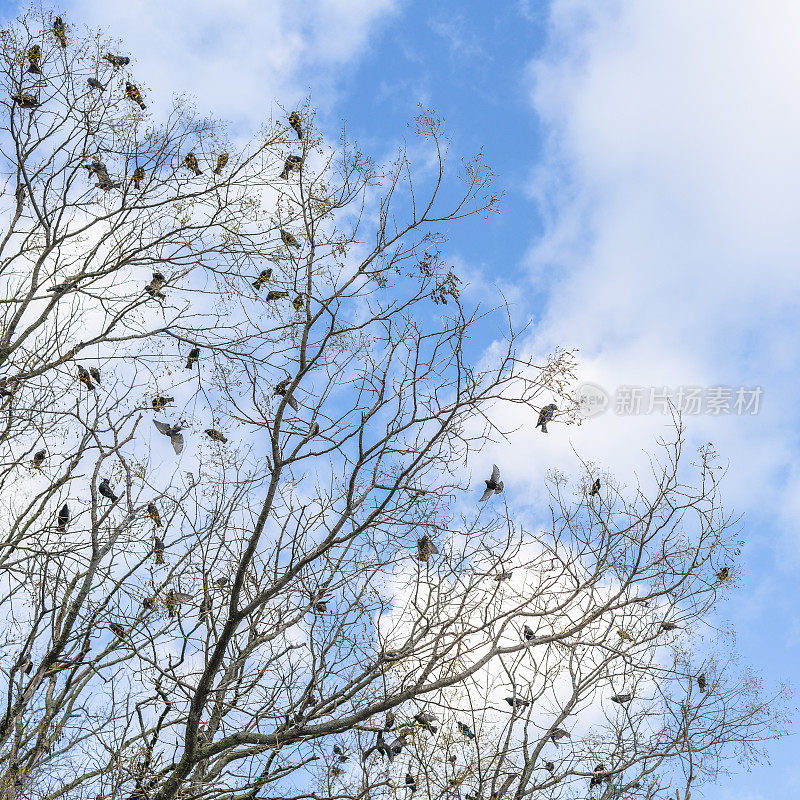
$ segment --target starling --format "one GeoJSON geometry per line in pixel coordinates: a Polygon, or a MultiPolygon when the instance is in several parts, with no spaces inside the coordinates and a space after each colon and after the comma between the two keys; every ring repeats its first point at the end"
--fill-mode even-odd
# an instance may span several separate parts
{"type": "Polygon", "coordinates": [[[438,721],[437,715],[419,712],[413,718],[423,729],[432,734],[436,733],[439,728],[431,723],[438,721]]]}
{"type": "Polygon", "coordinates": [[[283,179],[288,179],[289,173],[294,170],[299,170],[302,164],[303,159],[299,156],[291,155],[286,158],[283,169],[279,176],[283,179]]]}
{"type": "Polygon", "coordinates": [[[66,527],[69,523],[71,519],[70,511],[67,503],[64,503],[57,516],[57,531],[60,533],[66,533],[66,527]]]}
{"type": "Polygon", "coordinates": [[[303,137],[300,117],[295,110],[289,116],[288,120],[290,125],[294,130],[297,133],[298,139],[302,139],[303,137]]]}
{"type": "Polygon", "coordinates": [[[526,642],[533,642],[535,639],[535,634],[533,630],[526,624],[523,627],[523,637],[526,642]]]}
{"type": "Polygon", "coordinates": [[[227,437],[213,428],[209,428],[204,431],[208,437],[214,441],[220,442],[224,444],[228,441],[227,437]]]}
{"type": "Polygon", "coordinates": [[[289,292],[287,291],[270,290],[267,295],[266,298],[267,301],[274,301],[279,299],[283,299],[289,296],[289,292]]]}
{"type": "Polygon", "coordinates": [[[114,55],[110,53],[107,53],[102,57],[106,60],[116,69],[117,68],[128,65],[130,62],[130,58],[125,56],[114,55]]]}
{"type": "Polygon", "coordinates": [[[554,762],[550,761],[543,763],[543,768],[550,772],[554,772],[555,767],[554,762]]]}
{"type": "Polygon", "coordinates": [[[99,368],[94,366],[89,368],[89,372],[91,377],[95,382],[98,386],[101,382],[101,374],[99,368]]]}
{"type": "Polygon", "coordinates": [[[31,109],[39,106],[40,102],[36,96],[28,92],[18,91],[20,92],[11,95],[12,100],[23,109],[31,109]]]}
{"type": "Polygon", "coordinates": [[[384,726],[384,730],[389,731],[393,726],[395,721],[395,717],[394,713],[390,710],[391,711],[387,711],[384,726]]]}
{"type": "Polygon", "coordinates": [[[269,269],[265,269],[260,272],[256,280],[252,284],[253,287],[258,290],[270,279],[274,271],[270,268],[269,269]]]}
{"type": "Polygon", "coordinates": [[[140,166],[135,168],[132,176],[134,187],[137,191],[140,188],[141,181],[145,179],[146,175],[144,168],[140,166]]]}
{"type": "Polygon", "coordinates": [[[625,694],[620,694],[609,697],[611,701],[618,704],[623,705],[630,702],[633,698],[632,694],[627,693],[625,694]]]}
{"type": "Polygon", "coordinates": [[[179,606],[174,589],[170,589],[167,593],[164,602],[169,617],[172,618],[176,616],[179,606]]]}
{"type": "Polygon", "coordinates": [[[152,610],[156,607],[156,603],[155,598],[147,596],[149,597],[145,597],[142,603],[143,610],[152,610]]]}
{"type": "Polygon", "coordinates": [[[192,369],[193,365],[197,364],[199,363],[200,349],[201,348],[195,347],[190,350],[187,358],[186,369],[192,369]]]}
{"type": "Polygon", "coordinates": [[[296,412],[298,411],[299,407],[297,402],[292,395],[288,393],[287,388],[291,382],[292,378],[286,378],[274,387],[274,395],[279,395],[286,398],[288,405],[296,412]]]}
{"type": "Polygon", "coordinates": [[[721,583],[726,582],[730,579],[730,571],[728,567],[723,567],[716,575],[717,581],[721,583]]]}
{"type": "Polygon", "coordinates": [[[205,593],[199,605],[199,617],[202,619],[206,619],[210,618],[212,609],[211,598],[205,593]]]}
{"type": "Polygon", "coordinates": [[[90,177],[93,175],[108,174],[106,166],[99,157],[95,157],[90,164],[84,164],[83,167],[86,168],[90,177]]]}
{"type": "Polygon", "coordinates": [[[227,164],[229,159],[228,153],[224,152],[217,157],[216,167],[213,171],[215,175],[220,175],[222,171],[227,164]]]}
{"type": "Polygon", "coordinates": [[[152,408],[158,411],[162,410],[174,401],[174,397],[156,395],[152,399],[152,408]]]}
{"type": "Polygon", "coordinates": [[[112,502],[116,502],[118,498],[111,487],[108,478],[104,478],[98,486],[98,490],[101,496],[111,500],[112,502]]]}
{"type": "Polygon", "coordinates": [[[617,630],[617,634],[621,640],[626,641],[634,641],[634,637],[622,628],[621,628],[617,630]]]}
{"type": "Polygon", "coordinates": [[[60,16],[56,16],[54,20],[52,30],[55,38],[59,45],[66,48],[67,44],[66,33],[66,28],[65,24],[60,16]]]}
{"type": "Polygon", "coordinates": [[[41,70],[39,65],[39,61],[41,56],[41,49],[38,45],[34,45],[27,50],[27,57],[29,64],[27,71],[30,73],[41,74],[41,70]]]}
{"type": "Polygon", "coordinates": [[[346,761],[348,758],[348,756],[342,749],[339,745],[333,745],[333,753],[339,757],[339,761],[342,762],[346,761]]]}
{"type": "Polygon", "coordinates": [[[319,600],[314,602],[312,607],[315,612],[321,613],[325,613],[327,610],[327,601],[323,600],[319,600]]]}
{"type": "Polygon", "coordinates": [[[417,790],[417,785],[414,777],[408,772],[407,772],[405,776],[405,786],[410,790],[410,794],[412,794],[417,790]]]}
{"type": "Polygon", "coordinates": [[[594,496],[599,494],[600,489],[601,485],[601,481],[598,477],[593,483],[590,492],[590,496],[594,496]]]}
{"type": "Polygon", "coordinates": [[[557,406],[552,403],[541,409],[536,426],[537,427],[541,427],[541,433],[547,433],[547,422],[551,421],[554,417],[554,415],[557,410],[557,406]]]}
{"type": "Polygon", "coordinates": [[[36,452],[33,457],[32,463],[34,468],[41,469],[42,466],[46,458],[47,454],[46,450],[43,449],[36,452]]]}
{"type": "Polygon", "coordinates": [[[165,294],[160,290],[165,285],[166,281],[165,277],[160,272],[154,272],[151,280],[152,281],[145,285],[144,290],[147,294],[156,299],[165,300],[166,298],[165,294]]]}
{"type": "Polygon", "coordinates": [[[152,551],[154,558],[156,564],[165,564],[164,555],[164,543],[162,538],[155,536],[152,551]]]}
{"type": "Polygon", "coordinates": [[[514,571],[503,571],[498,573],[494,576],[494,580],[501,582],[508,580],[512,577],[514,571]]]}
{"type": "Polygon", "coordinates": [[[69,291],[77,285],[77,281],[70,281],[72,282],[67,282],[56,284],[47,291],[60,295],[65,293],[69,291]]]}
{"type": "Polygon", "coordinates": [[[94,385],[91,380],[90,373],[81,365],[77,365],[77,369],[78,377],[79,381],[85,385],[88,389],[92,391],[96,391],[96,387],[94,385]]]}
{"type": "Polygon", "coordinates": [[[229,582],[229,578],[226,576],[222,576],[214,581],[215,585],[219,588],[224,588],[229,582]]]}
{"type": "Polygon", "coordinates": [[[500,479],[500,472],[498,466],[494,464],[490,479],[485,480],[486,488],[479,502],[485,502],[493,494],[500,494],[504,488],[504,483],[500,479]]]}
{"type": "Polygon", "coordinates": [[[304,296],[301,292],[293,299],[292,304],[296,312],[300,312],[305,304],[304,296]]]}
{"type": "Polygon", "coordinates": [[[697,681],[698,687],[701,693],[706,693],[707,683],[705,674],[700,674],[702,675],[697,676],[697,681]]]}
{"type": "Polygon", "coordinates": [[[419,561],[427,562],[430,555],[435,555],[439,554],[439,550],[428,536],[426,535],[417,540],[417,552],[416,556],[419,561]]]}
{"type": "Polygon", "coordinates": [[[672,631],[680,627],[673,623],[665,621],[661,623],[660,628],[663,631],[668,631],[666,632],[672,631]]]}
{"type": "Polygon", "coordinates": [[[109,623],[109,628],[116,637],[121,640],[125,638],[127,634],[126,628],[120,624],[115,622],[109,623]]]}
{"type": "Polygon", "coordinates": [[[154,424],[159,432],[170,437],[172,445],[176,454],[180,454],[184,448],[184,438],[181,432],[182,428],[178,425],[171,426],[167,423],[154,420],[154,424]]]}
{"type": "Polygon", "coordinates": [[[457,721],[457,728],[460,733],[470,739],[475,739],[475,734],[471,730],[471,728],[466,724],[460,721],[457,721]]]}
{"type": "Polygon", "coordinates": [[[566,731],[559,728],[555,728],[550,732],[549,736],[553,744],[557,747],[559,747],[558,740],[565,737],[567,738],[571,738],[570,734],[566,731]]]}
{"type": "Polygon", "coordinates": [[[281,238],[284,244],[288,247],[300,247],[298,240],[289,232],[281,228],[280,232],[281,238]]]}
{"type": "Polygon", "coordinates": [[[604,780],[608,780],[609,776],[605,774],[606,770],[605,766],[599,763],[594,769],[595,774],[590,780],[590,789],[597,785],[601,785],[604,780]]]}
{"type": "Polygon", "coordinates": [[[125,89],[125,94],[128,99],[138,104],[142,110],[146,109],[146,105],[143,100],[140,90],[133,84],[129,82],[126,82],[125,89]]]}
{"type": "Polygon", "coordinates": [[[525,699],[521,698],[508,697],[504,700],[513,708],[525,708],[530,705],[530,700],[525,699]]]}
{"type": "Polygon", "coordinates": [[[200,170],[196,156],[192,151],[185,156],[184,165],[189,169],[193,171],[196,176],[202,175],[202,170],[200,170]]]}
{"type": "Polygon", "coordinates": [[[102,91],[106,88],[106,85],[100,82],[98,79],[91,77],[87,79],[87,83],[90,88],[95,89],[102,91]]]}

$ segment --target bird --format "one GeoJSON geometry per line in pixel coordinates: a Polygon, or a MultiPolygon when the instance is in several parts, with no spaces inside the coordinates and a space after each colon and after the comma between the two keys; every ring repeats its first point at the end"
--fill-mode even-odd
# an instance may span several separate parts
{"type": "Polygon", "coordinates": [[[622,694],[618,694],[610,697],[609,699],[613,702],[622,705],[629,703],[633,699],[633,695],[629,693],[622,694]]]}
{"type": "Polygon", "coordinates": [[[280,229],[281,238],[284,244],[288,247],[300,247],[298,240],[289,232],[283,229],[280,229]]]}
{"type": "Polygon", "coordinates": [[[705,693],[706,691],[707,683],[705,674],[700,674],[702,675],[697,676],[697,681],[698,687],[701,693],[705,693]]]}
{"type": "Polygon", "coordinates": [[[285,398],[289,406],[296,412],[298,411],[299,407],[297,402],[294,398],[288,391],[287,387],[291,383],[292,379],[290,378],[286,378],[274,387],[274,395],[278,395],[285,398]]]}
{"type": "Polygon", "coordinates": [[[533,630],[526,624],[523,627],[523,637],[526,642],[531,642],[535,640],[535,634],[533,630]]]}
{"type": "Polygon", "coordinates": [[[92,379],[99,385],[101,382],[101,374],[99,368],[95,366],[89,368],[89,373],[92,379]]]}
{"type": "Polygon", "coordinates": [[[216,166],[213,173],[220,176],[221,172],[227,164],[229,159],[229,156],[227,152],[222,152],[217,158],[216,166]]]}
{"type": "Polygon", "coordinates": [[[718,582],[727,582],[730,578],[730,571],[728,567],[724,567],[716,573],[716,577],[718,582]]]}
{"type": "Polygon", "coordinates": [[[144,168],[140,166],[137,166],[134,171],[132,175],[132,179],[134,184],[134,189],[140,189],[140,185],[141,181],[145,179],[146,175],[144,168]]]}
{"type": "Polygon", "coordinates": [[[314,602],[312,607],[315,612],[324,613],[327,611],[327,601],[323,600],[318,600],[314,602]]]}
{"type": "Polygon", "coordinates": [[[504,700],[513,708],[525,708],[530,705],[530,700],[525,699],[521,698],[508,697],[504,700]]]}
{"type": "Polygon", "coordinates": [[[189,352],[185,369],[192,369],[193,365],[199,364],[200,348],[194,346],[189,352]]]}
{"type": "Polygon", "coordinates": [[[551,421],[554,417],[554,414],[557,410],[557,405],[551,403],[541,409],[536,426],[534,427],[541,427],[541,433],[547,433],[547,422],[551,421]]]}
{"type": "Polygon", "coordinates": [[[37,74],[41,74],[41,70],[39,65],[39,61],[41,56],[41,49],[38,45],[34,45],[27,50],[27,57],[29,64],[27,72],[37,74]]]}
{"type": "Polygon", "coordinates": [[[36,452],[33,457],[32,461],[33,467],[40,470],[46,458],[47,454],[46,450],[43,449],[36,452]]]}
{"type": "Polygon", "coordinates": [[[594,496],[599,494],[600,489],[601,485],[601,481],[598,477],[593,483],[590,492],[590,496],[594,496]]]}
{"type": "Polygon", "coordinates": [[[348,756],[337,743],[333,747],[333,753],[339,757],[339,761],[342,762],[346,761],[348,758],[348,756]]]}
{"type": "Polygon", "coordinates": [[[156,601],[154,597],[147,596],[149,597],[145,597],[142,603],[143,610],[153,610],[156,606],[156,601]]]}
{"type": "Polygon", "coordinates": [[[384,726],[384,730],[388,731],[393,727],[395,720],[395,714],[391,710],[387,711],[384,726]]]}
{"type": "Polygon", "coordinates": [[[408,772],[407,772],[405,776],[405,786],[410,790],[410,794],[412,794],[417,790],[417,785],[414,777],[408,772]]]}
{"type": "Polygon", "coordinates": [[[90,374],[83,365],[77,365],[77,369],[78,377],[79,381],[85,385],[88,389],[92,391],[96,391],[96,388],[92,382],[90,374]]]}
{"type": "Polygon", "coordinates": [[[106,88],[106,84],[101,83],[98,79],[91,77],[87,79],[87,83],[90,88],[95,89],[102,91],[106,88]]]}
{"type": "Polygon", "coordinates": [[[170,618],[176,617],[177,612],[180,604],[177,599],[174,589],[170,589],[167,594],[164,600],[164,604],[170,618]]]}
{"type": "Polygon", "coordinates": [[[617,630],[617,634],[621,640],[626,641],[634,641],[634,637],[622,628],[621,628],[617,630]]]}
{"type": "Polygon", "coordinates": [[[457,728],[460,733],[470,739],[474,739],[475,735],[467,724],[457,720],[457,728]]]}
{"type": "Polygon", "coordinates": [[[174,402],[174,397],[155,395],[151,401],[153,409],[160,411],[173,402],[174,402]]]}
{"type": "Polygon", "coordinates": [[[674,623],[664,621],[660,625],[660,629],[667,632],[675,630],[679,627],[674,623]]]}
{"type": "Polygon", "coordinates": [[[120,187],[120,182],[115,182],[111,180],[107,173],[105,173],[98,175],[98,180],[97,187],[104,191],[108,191],[112,189],[120,187]]]}
{"type": "Polygon", "coordinates": [[[57,517],[57,531],[60,533],[65,533],[67,525],[68,525],[71,519],[71,513],[66,501],[59,511],[57,517]]]}
{"type": "Polygon", "coordinates": [[[211,614],[212,608],[211,598],[205,593],[199,605],[199,616],[201,619],[206,618],[210,618],[211,614]]]}
{"type": "Polygon", "coordinates": [[[73,288],[77,285],[77,281],[72,281],[56,284],[47,291],[60,295],[65,293],[73,288]]]}
{"type": "Polygon", "coordinates": [[[214,581],[215,585],[219,588],[224,588],[229,582],[229,578],[226,576],[222,576],[214,581]]]}
{"type": "Polygon", "coordinates": [[[167,423],[156,420],[153,420],[154,424],[158,431],[164,435],[169,436],[173,447],[176,454],[180,454],[184,448],[184,439],[181,426],[177,425],[172,426],[167,423]]]}
{"type": "Polygon", "coordinates": [[[252,284],[253,287],[258,290],[270,279],[274,271],[270,268],[261,271],[256,279],[252,284]]]}
{"type": "Polygon", "coordinates": [[[300,156],[290,155],[285,159],[283,170],[280,174],[281,179],[288,179],[289,173],[294,170],[299,170],[302,165],[303,160],[300,156]]]}
{"type": "Polygon", "coordinates": [[[103,173],[107,174],[107,167],[97,155],[90,164],[83,164],[82,166],[87,169],[89,176],[103,173]]]}
{"type": "Polygon", "coordinates": [[[204,431],[208,437],[214,441],[220,442],[224,444],[228,441],[227,437],[213,428],[209,428],[204,431]]]}
{"type": "Polygon", "coordinates": [[[590,779],[590,788],[602,784],[603,781],[608,779],[608,777],[605,773],[606,769],[604,765],[600,764],[594,768],[595,775],[590,779]]]}
{"type": "Polygon", "coordinates": [[[128,99],[138,104],[142,110],[146,109],[146,105],[143,100],[141,93],[137,86],[130,82],[126,82],[125,87],[125,94],[128,99]]]}
{"type": "Polygon", "coordinates": [[[429,537],[426,535],[417,540],[417,552],[416,556],[419,561],[427,562],[430,555],[439,555],[439,550],[429,537]]]}
{"type": "Polygon", "coordinates": [[[156,536],[154,539],[153,548],[152,550],[156,564],[165,564],[164,555],[164,542],[161,538],[156,536]]]}
{"type": "Polygon", "coordinates": [[[305,302],[304,295],[300,293],[293,299],[292,304],[296,312],[300,312],[303,307],[305,302]]]}
{"type": "Polygon", "coordinates": [[[571,738],[571,735],[566,731],[560,728],[556,728],[550,731],[549,736],[553,744],[557,747],[559,747],[558,740],[562,738],[571,738]]]}
{"type": "Polygon", "coordinates": [[[128,65],[130,62],[130,58],[126,56],[122,56],[116,55],[109,53],[107,53],[102,57],[106,60],[116,69],[117,68],[128,65]]]}
{"type": "Polygon", "coordinates": [[[542,766],[543,768],[552,773],[554,771],[555,767],[554,762],[550,761],[546,761],[542,766]]]}
{"type": "Polygon", "coordinates": [[[266,296],[266,300],[268,302],[286,298],[289,296],[289,291],[270,290],[266,296]]]}
{"type": "Polygon", "coordinates": [[[119,639],[124,639],[127,634],[125,627],[120,624],[112,621],[109,625],[109,628],[114,635],[119,639]]]}
{"type": "Polygon", "coordinates": [[[53,23],[52,31],[56,40],[60,46],[66,48],[67,44],[66,31],[66,26],[61,17],[62,16],[56,16],[53,23]]]}
{"type": "Polygon", "coordinates": [[[413,718],[423,729],[430,733],[435,734],[439,728],[432,724],[438,721],[438,717],[434,714],[420,712],[415,714],[413,718]]]}
{"type": "Polygon", "coordinates": [[[508,580],[512,577],[514,571],[503,571],[498,573],[494,576],[494,580],[500,582],[508,580]]]}
{"type": "Polygon", "coordinates": [[[36,96],[27,92],[20,91],[11,95],[12,100],[23,109],[31,109],[39,106],[40,102],[36,96]]]}
{"type": "Polygon", "coordinates": [[[303,139],[301,123],[300,117],[296,111],[294,111],[289,115],[288,120],[290,125],[294,130],[297,133],[298,139],[303,139]]]}
{"type": "Polygon", "coordinates": [[[111,500],[113,502],[117,502],[118,496],[114,492],[110,485],[108,478],[103,478],[98,486],[98,490],[101,496],[111,500]]]}
{"type": "Polygon", "coordinates": [[[494,494],[500,494],[504,488],[504,482],[500,480],[500,471],[496,463],[493,467],[490,479],[485,480],[486,488],[479,502],[483,502],[487,500],[494,494]]]}
{"type": "Polygon", "coordinates": [[[196,176],[202,175],[202,170],[199,168],[198,161],[195,154],[192,151],[185,156],[184,161],[184,165],[189,169],[193,171],[196,176]]]}

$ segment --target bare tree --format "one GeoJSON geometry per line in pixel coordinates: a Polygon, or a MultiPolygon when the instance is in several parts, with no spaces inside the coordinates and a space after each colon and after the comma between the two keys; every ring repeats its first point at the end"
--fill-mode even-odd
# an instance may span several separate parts
{"type": "Polygon", "coordinates": [[[735,575],[731,520],[720,511],[712,454],[704,451],[691,485],[679,480],[680,432],[652,491],[627,499],[609,484],[573,495],[557,480],[548,531],[536,534],[512,512],[497,474],[476,492],[469,473],[475,451],[509,436],[502,409],[513,404],[535,416],[547,400],[568,408],[573,356],[559,352],[542,365],[522,357],[510,322],[477,368],[468,353],[499,315],[464,309],[456,276],[441,254],[447,225],[495,212],[499,200],[480,156],[453,171],[447,164],[448,140],[439,119],[425,111],[412,126],[424,166],[416,170],[406,149],[379,168],[344,137],[334,147],[323,142],[308,107],[268,123],[253,141],[241,145],[179,98],[163,124],[145,116],[149,88],[138,84],[122,50],[52,14],[33,10],[2,32],[2,151],[8,223],[2,237],[2,510],[0,606],[6,624],[0,652],[5,697],[0,713],[3,795],[10,798],[371,797],[418,791],[430,797],[569,796],[653,796],[680,780],[685,790],[721,769],[732,750],[749,757],[782,727],[782,715],[721,653],[700,662],[694,633],[708,625],[718,593],[735,575]]]}

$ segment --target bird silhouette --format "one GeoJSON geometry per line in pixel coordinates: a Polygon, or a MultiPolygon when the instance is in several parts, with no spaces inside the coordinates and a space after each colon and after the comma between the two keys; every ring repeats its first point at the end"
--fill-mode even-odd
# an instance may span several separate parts
{"type": "Polygon", "coordinates": [[[439,551],[437,547],[427,535],[426,535],[417,540],[417,551],[416,558],[420,561],[427,562],[430,555],[438,555],[439,551]]]}
{"type": "Polygon", "coordinates": [[[343,763],[348,760],[348,756],[337,743],[333,747],[333,753],[339,757],[339,761],[343,763]]]}
{"type": "Polygon", "coordinates": [[[106,84],[101,83],[98,79],[91,77],[87,79],[87,83],[90,88],[98,90],[102,92],[106,88],[106,84]]]}
{"type": "Polygon", "coordinates": [[[521,698],[508,697],[504,700],[513,708],[525,708],[530,705],[530,700],[525,699],[521,698]]]}
{"type": "Polygon", "coordinates": [[[185,156],[184,161],[184,165],[189,169],[193,171],[196,176],[202,175],[202,171],[199,167],[198,161],[196,156],[192,151],[185,156]]]}
{"type": "Polygon", "coordinates": [[[141,180],[142,181],[145,179],[146,175],[144,168],[138,165],[135,169],[132,175],[132,179],[136,190],[140,189],[141,180]]]}
{"type": "Polygon", "coordinates": [[[220,175],[222,171],[227,164],[229,159],[229,156],[227,152],[222,152],[217,158],[216,166],[213,172],[216,175],[220,175]]]}
{"type": "Polygon", "coordinates": [[[594,769],[595,775],[590,780],[590,789],[595,786],[600,785],[605,781],[611,779],[606,773],[606,768],[603,764],[599,764],[594,769]]]}
{"type": "Polygon", "coordinates": [[[152,405],[153,409],[159,411],[165,408],[170,404],[174,402],[174,397],[156,395],[152,399],[152,405]]]}
{"type": "Polygon", "coordinates": [[[677,624],[665,621],[660,624],[660,629],[667,632],[672,631],[678,628],[677,624]]]}
{"type": "Polygon", "coordinates": [[[633,699],[633,695],[629,693],[619,694],[610,697],[610,701],[621,705],[628,703],[633,699]]]}
{"type": "Polygon", "coordinates": [[[29,64],[27,72],[37,74],[41,74],[39,63],[41,55],[41,48],[37,45],[32,45],[27,52],[27,57],[29,64]]]}
{"type": "Polygon", "coordinates": [[[187,359],[186,365],[186,369],[191,369],[194,365],[199,363],[200,349],[199,347],[193,347],[189,352],[187,359]]]}
{"type": "Polygon", "coordinates": [[[103,478],[98,486],[98,490],[101,496],[111,500],[113,502],[117,502],[118,496],[114,492],[110,485],[108,478],[103,478]]]}
{"type": "Polygon", "coordinates": [[[223,443],[227,443],[228,439],[221,433],[213,428],[209,428],[204,431],[208,437],[214,441],[223,443]]]}
{"type": "Polygon", "coordinates": [[[557,411],[557,407],[555,404],[551,403],[541,409],[536,426],[537,427],[541,427],[541,433],[547,433],[547,422],[551,421],[554,417],[555,412],[557,411]]]}
{"type": "Polygon", "coordinates": [[[106,60],[116,69],[126,65],[130,64],[130,58],[126,56],[122,56],[116,55],[109,53],[107,53],[102,57],[106,60]]]}
{"type": "Polygon", "coordinates": [[[125,87],[125,94],[128,99],[138,104],[142,110],[146,109],[146,105],[143,100],[141,93],[137,86],[130,82],[126,82],[125,87]]]}
{"type": "Polygon", "coordinates": [[[504,488],[504,482],[500,480],[500,471],[496,463],[493,467],[490,479],[485,480],[486,488],[479,502],[483,502],[487,500],[494,494],[500,494],[504,488]]]}
{"type": "Polygon", "coordinates": [[[286,378],[274,387],[273,393],[282,397],[286,397],[288,405],[296,412],[298,411],[299,407],[297,402],[287,388],[291,382],[292,378],[286,378]]]}
{"type": "Polygon", "coordinates": [[[276,300],[283,299],[289,296],[289,291],[270,290],[266,297],[266,301],[271,302],[276,300]]]}
{"type": "Polygon", "coordinates": [[[435,715],[430,713],[418,712],[413,718],[423,729],[432,734],[434,734],[438,731],[438,727],[432,724],[438,721],[438,717],[435,715]]]}
{"type": "Polygon", "coordinates": [[[96,388],[92,382],[90,374],[83,365],[77,365],[77,369],[78,377],[79,381],[85,385],[88,389],[92,391],[96,391],[96,388]]]}
{"type": "Polygon", "coordinates": [[[252,284],[253,287],[258,290],[272,277],[273,271],[270,267],[261,271],[256,279],[252,284]]]}
{"type": "Polygon", "coordinates": [[[40,470],[46,458],[47,454],[46,450],[43,449],[36,452],[33,457],[32,461],[33,467],[40,470]]]}
{"type": "Polygon", "coordinates": [[[416,791],[417,787],[416,781],[414,777],[413,777],[408,771],[405,776],[405,786],[410,790],[410,794],[412,794],[416,791]]]}
{"type": "Polygon", "coordinates": [[[459,732],[466,737],[470,739],[474,739],[475,735],[472,731],[469,725],[460,721],[457,721],[457,728],[459,732]]]}
{"type": "Polygon", "coordinates": [[[702,675],[697,676],[697,681],[698,687],[701,693],[705,693],[707,686],[707,682],[705,674],[700,674],[702,675]]]}
{"type": "Polygon", "coordinates": [[[533,630],[526,624],[523,627],[523,637],[526,642],[533,642],[536,638],[533,630]]]}
{"type": "Polygon", "coordinates": [[[60,46],[66,48],[67,44],[66,31],[66,26],[61,17],[62,16],[56,16],[54,20],[52,29],[54,37],[60,46]]]}
{"type": "Polygon", "coordinates": [[[288,179],[290,171],[297,170],[301,168],[303,160],[300,156],[291,155],[286,158],[282,172],[280,174],[280,178],[284,179],[288,179]]]}
{"type": "Polygon", "coordinates": [[[601,481],[598,477],[593,483],[590,492],[590,496],[594,496],[599,494],[600,489],[601,485],[601,481]]]}
{"type": "Polygon", "coordinates": [[[40,102],[36,96],[27,92],[20,91],[11,95],[11,99],[21,108],[26,109],[32,109],[39,106],[40,102]]]}
{"type": "Polygon", "coordinates": [[[89,367],[89,373],[91,377],[95,382],[98,386],[101,382],[101,374],[99,368],[95,366],[89,367]]]}
{"type": "Polygon", "coordinates": [[[57,531],[60,533],[65,533],[67,525],[70,523],[71,517],[70,510],[67,503],[65,502],[59,511],[57,517],[57,531]]]}
{"type": "Polygon", "coordinates": [[[154,424],[158,431],[164,435],[169,436],[173,447],[176,454],[180,454],[184,448],[184,438],[181,432],[182,428],[178,425],[170,425],[167,423],[156,420],[153,420],[154,424]]]}
{"type": "Polygon", "coordinates": [[[303,136],[300,117],[296,111],[294,111],[289,115],[288,120],[290,125],[294,130],[297,133],[298,139],[302,139],[303,136]]]}
{"type": "Polygon", "coordinates": [[[562,738],[571,738],[571,735],[566,731],[560,728],[555,728],[550,731],[549,736],[553,744],[557,747],[559,747],[558,740],[562,738]]]}
{"type": "Polygon", "coordinates": [[[555,768],[554,762],[550,761],[547,761],[541,766],[549,772],[553,772],[555,768]]]}
{"type": "Polygon", "coordinates": [[[280,232],[281,238],[284,244],[288,247],[300,247],[298,240],[289,232],[281,228],[280,232]]]}
{"type": "Polygon", "coordinates": [[[154,558],[156,564],[165,564],[164,555],[164,544],[163,540],[159,537],[155,536],[152,550],[154,558]]]}

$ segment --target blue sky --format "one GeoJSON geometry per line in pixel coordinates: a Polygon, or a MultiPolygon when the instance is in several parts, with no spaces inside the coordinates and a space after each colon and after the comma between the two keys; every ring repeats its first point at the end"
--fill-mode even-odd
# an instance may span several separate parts
{"type": "MultiPolygon", "coordinates": [[[[789,0],[545,0],[456,1],[350,0],[187,2],[76,0],[58,6],[66,16],[124,39],[157,111],[175,90],[195,94],[200,111],[213,111],[245,134],[279,103],[290,107],[310,93],[324,130],[335,136],[342,118],[367,152],[385,156],[397,144],[420,103],[437,110],[453,133],[456,156],[482,149],[505,194],[502,215],[453,229],[447,253],[469,282],[466,298],[476,300],[501,287],[520,317],[535,320],[525,347],[538,356],[558,346],[579,349],[580,376],[613,392],[617,386],[762,386],[764,394],[759,415],[687,418],[690,442],[712,441],[729,464],[728,505],[744,515],[745,548],[739,587],[723,610],[737,630],[740,652],[763,674],[768,688],[786,679],[800,685],[800,585],[795,577],[800,566],[797,391],[800,225],[800,56],[797,51],[800,7],[789,0]]],[[[661,414],[625,417],[611,412],[528,447],[522,433],[517,456],[506,460],[507,487],[536,493],[548,468],[577,469],[573,449],[628,482],[668,422],[661,414]]],[[[751,800],[800,794],[796,736],[771,746],[772,764],[705,790],[707,798],[751,800]]],[[[4,17],[16,13],[16,4],[2,2],[4,17]]]]}

